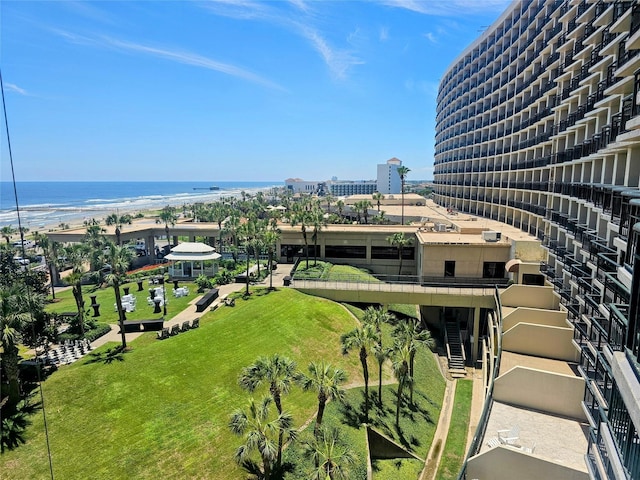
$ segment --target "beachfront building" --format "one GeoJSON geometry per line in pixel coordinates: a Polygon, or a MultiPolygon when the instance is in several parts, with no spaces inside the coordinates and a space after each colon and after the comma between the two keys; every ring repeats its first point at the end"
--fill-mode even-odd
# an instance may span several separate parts
{"type": "Polygon", "coordinates": [[[356,195],[371,195],[377,191],[377,182],[372,180],[348,181],[336,181],[328,181],[327,184],[328,189],[331,195],[338,197],[356,195]]]}
{"type": "Polygon", "coordinates": [[[312,181],[305,181],[299,178],[289,178],[285,180],[285,188],[289,191],[293,193],[313,194],[317,194],[324,189],[324,182],[312,181]]]}
{"type": "Polygon", "coordinates": [[[401,193],[401,184],[400,177],[398,173],[398,168],[402,166],[402,161],[394,157],[386,162],[387,163],[377,165],[377,192],[384,194],[397,194],[401,193]]]}
{"type": "Polygon", "coordinates": [[[465,478],[608,478],[625,479],[640,478],[640,267],[638,256],[640,190],[640,3],[634,1],[568,0],[561,1],[517,0],[443,73],[437,100],[434,201],[447,208],[491,218],[530,233],[542,241],[546,252],[543,271],[553,295],[542,289],[538,300],[531,293],[502,300],[504,322],[496,323],[491,361],[497,362],[497,378],[488,391],[496,407],[482,424],[465,467],[465,478]],[[515,310],[527,306],[529,326],[519,325],[522,332],[529,332],[529,342],[541,341],[531,333],[545,329],[538,319],[540,309],[547,312],[547,327],[555,316],[556,336],[544,337],[557,347],[547,353],[554,361],[536,363],[532,354],[500,358],[515,341],[526,345],[526,336],[513,331],[514,321],[505,321],[515,310]],[[553,425],[536,445],[525,445],[515,430],[518,414],[513,408],[549,414],[538,418],[538,427],[553,425]],[[501,438],[499,421],[518,438],[519,451],[501,438]],[[531,404],[531,396],[541,396],[525,387],[534,384],[545,393],[539,403],[531,404]],[[584,432],[573,423],[563,427],[548,420],[562,418],[585,426],[584,432]],[[566,348],[569,335],[576,353],[575,360],[566,348]],[[505,418],[513,418],[511,425],[504,425],[505,418]],[[518,369],[516,376],[506,367],[518,369]]]}

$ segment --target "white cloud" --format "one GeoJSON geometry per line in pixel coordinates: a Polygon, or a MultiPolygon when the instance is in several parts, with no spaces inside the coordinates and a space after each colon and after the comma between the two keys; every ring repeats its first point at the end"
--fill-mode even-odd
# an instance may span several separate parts
{"type": "Polygon", "coordinates": [[[5,83],[4,86],[7,91],[15,92],[21,95],[28,96],[28,93],[23,89],[14,84],[9,83],[5,83]]]}
{"type": "Polygon", "coordinates": [[[422,35],[426,38],[431,42],[435,44],[438,43],[435,35],[431,32],[428,32],[422,35]]]}
{"type": "Polygon", "coordinates": [[[309,40],[312,46],[321,56],[334,77],[343,81],[347,76],[348,71],[353,65],[363,64],[364,62],[345,50],[333,49],[323,37],[315,30],[305,26],[301,26],[301,31],[304,37],[309,40]]]}
{"type": "Polygon", "coordinates": [[[87,37],[56,29],[56,33],[74,43],[114,49],[125,52],[133,52],[164,59],[183,64],[207,69],[243,79],[269,88],[284,91],[283,87],[254,73],[237,66],[221,62],[192,52],[166,49],[116,39],[104,36],[102,37],[87,37]]]}
{"type": "MultiPolygon", "coordinates": [[[[272,24],[294,33],[307,41],[323,60],[334,78],[342,80],[346,78],[351,67],[365,62],[356,57],[352,51],[332,46],[330,43],[316,26],[316,17],[309,4],[303,0],[290,0],[286,2],[258,2],[247,0],[211,0],[207,2],[199,2],[198,5],[205,8],[214,14],[245,20],[257,20],[272,24]],[[285,7],[293,6],[294,10],[285,7]]],[[[353,42],[359,33],[357,29],[354,33],[347,36],[347,42],[353,42]]]]}

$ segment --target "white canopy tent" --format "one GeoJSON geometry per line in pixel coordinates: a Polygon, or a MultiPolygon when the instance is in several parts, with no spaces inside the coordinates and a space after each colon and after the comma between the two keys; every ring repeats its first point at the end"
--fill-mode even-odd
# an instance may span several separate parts
{"type": "Polygon", "coordinates": [[[172,278],[195,278],[201,274],[212,276],[216,274],[218,269],[218,265],[217,261],[221,258],[220,254],[216,253],[214,248],[203,243],[195,242],[183,242],[172,248],[170,253],[163,257],[172,262],[169,272],[172,278]]]}

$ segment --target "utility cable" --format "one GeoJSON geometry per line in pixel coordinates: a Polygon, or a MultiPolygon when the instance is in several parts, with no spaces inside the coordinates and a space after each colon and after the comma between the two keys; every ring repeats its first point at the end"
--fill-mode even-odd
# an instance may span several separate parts
{"type": "MultiPolygon", "coordinates": [[[[22,258],[26,259],[24,232],[21,223],[20,211],[15,176],[14,165],[11,146],[4,89],[1,68],[0,70],[0,89],[2,96],[2,100],[4,119],[11,172],[19,234],[20,234],[22,258]]],[[[41,373],[38,359],[37,348],[36,350],[36,365],[37,379],[42,411],[50,474],[51,479],[54,480],[54,475],[51,451],[48,428],[42,384],[41,373]]],[[[32,294],[30,286],[27,283],[26,287],[29,312],[31,319],[32,338],[35,340],[35,320],[33,315],[32,302],[32,294]]],[[[26,265],[22,265],[22,268],[27,269],[26,265]]]]}

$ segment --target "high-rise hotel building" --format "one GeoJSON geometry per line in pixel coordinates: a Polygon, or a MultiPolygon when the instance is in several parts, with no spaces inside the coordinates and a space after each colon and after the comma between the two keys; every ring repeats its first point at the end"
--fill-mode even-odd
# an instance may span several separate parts
{"type": "Polygon", "coordinates": [[[438,96],[435,156],[435,201],[446,207],[498,220],[531,233],[543,243],[549,256],[541,267],[574,329],[574,344],[580,352],[577,368],[586,384],[582,405],[589,427],[585,461],[590,478],[639,479],[640,471],[640,239],[640,3],[634,1],[571,0],[525,0],[513,2],[500,18],[457,58],[443,75],[438,96]]]}

